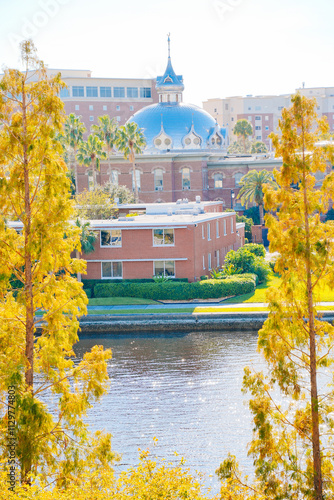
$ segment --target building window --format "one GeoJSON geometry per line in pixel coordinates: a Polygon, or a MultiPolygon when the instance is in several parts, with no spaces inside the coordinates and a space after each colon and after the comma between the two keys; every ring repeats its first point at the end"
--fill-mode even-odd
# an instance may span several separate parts
{"type": "Polygon", "coordinates": [[[280,111],[285,107],[283,106],[279,106],[278,109],[280,111]]]}
{"type": "Polygon", "coordinates": [[[94,121],[94,116],[89,116],[89,120],[92,121],[94,121]]]}
{"type": "Polygon", "coordinates": [[[93,108],[94,110],[93,105],[89,105],[89,110],[93,110],[93,108]]]}
{"type": "Polygon", "coordinates": [[[190,168],[188,167],[184,167],[182,170],[182,190],[189,190],[190,188],[190,168]]]}
{"type": "Polygon", "coordinates": [[[169,261],[165,260],[167,261],[154,261],[154,276],[175,277],[175,261],[169,261]]]}
{"type": "Polygon", "coordinates": [[[231,219],[231,234],[235,233],[234,232],[234,221],[232,217],[231,219]]]}
{"type": "Polygon", "coordinates": [[[261,126],[257,126],[256,125],[255,130],[261,130],[261,126]]]}
{"type": "Polygon", "coordinates": [[[205,239],[205,227],[203,223],[202,228],[202,239],[205,239]]]}
{"type": "Polygon", "coordinates": [[[214,187],[215,189],[219,189],[223,188],[223,175],[219,173],[215,174],[214,175],[214,187]]]}
{"type": "Polygon", "coordinates": [[[116,119],[119,123],[121,121],[121,117],[120,116],[116,116],[116,119]]]}
{"type": "Polygon", "coordinates": [[[203,270],[205,270],[205,257],[203,254],[203,270]]]}
{"type": "Polygon", "coordinates": [[[127,97],[130,98],[138,98],[138,88],[136,87],[127,87],[127,97]]]}
{"type": "Polygon", "coordinates": [[[269,120],[269,116],[266,115],[265,117],[265,121],[268,121],[269,120]]]}
{"type": "Polygon", "coordinates": [[[251,111],[253,109],[250,107],[248,107],[248,111],[251,111]]]}
{"type": "Polygon", "coordinates": [[[255,106],[255,111],[260,111],[261,110],[261,106],[255,106]]]}
{"type": "MultiPolygon", "coordinates": [[[[141,171],[137,169],[135,171],[137,187],[138,191],[142,190],[141,189],[141,171]]],[[[135,191],[135,184],[134,180],[133,171],[132,173],[132,190],[135,191]]]]}
{"type": "Polygon", "coordinates": [[[220,237],[219,228],[219,221],[217,218],[216,223],[216,238],[219,238],[220,237]]]}
{"type": "Polygon", "coordinates": [[[244,174],[240,173],[235,173],[237,174],[234,174],[235,183],[235,187],[239,186],[240,185],[240,181],[244,174]]]}
{"type": "Polygon", "coordinates": [[[114,97],[117,98],[124,98],[125,96],[125,87],[114,87],[114,97]]]}
{"type": "Polygon", "coordinates": [[[86,89],[86,96],[89,97],[98,97],[98,87],[94,86],[87,86],[86,89]]]}
{"type": "Polygon", "coordinates": [[[220,264],[220,252],[218,249],[216,253],[217,263],[217,268],[219,268],[220,264]]]}
{"type": "Polygon", "coordinates": [[[170,228],[166,229],[154,229],[153,232],[153,246],[174,246],[174,229],[170,228]]]}
{"type": "Polygon", "coordinates": [[[252,120],[252,116],[249,115],[248,117],[248,121],[251,122],[252,120]]]}
{"type": "Polygon", "coordinates": [[[79,109],[79,105],[75,105],[75,110],[78,111],[79,109]]]}
{"type": "Polygon", "coordinates": [[[260,135],[256,136],[257,141],[258,140],[261,140],[262,138],[262,136],[258,136],[260,135]]]}
{"type": "Polygon", "coordinates": [[[120,105],[116,105],[116,110],[120,111],[118,110],[120,110],[120,105]]]}
{"type": "Polygon", "coordinates": [[[261,116],[255,116],[255,120],[261,120],[261,116]]]}
{"type": "Polygon", "coordinates": [[[107,87],[103,86],[101,87],[100,88],[100,97],[104,97],[111,98],[111,87],[107,87]]]}
{"type": "Polygon", "coordinates": [[[269,130],[269,126],[265,126],[265,130],[269,131],[267,130],[269,130]]]}
{"type": "Polygon", "coordinates": [[[103,105],[103,110],[106,111],[107,110],[107,106],[105,105],[103,105]]]}
{"type": "Polygon", "coordinates": [[[134,110],[134,106],[132,105],[130,105],[130,111],[133,111],[134,110]]]}
{"type": "Polygon", "coordinates": [[[117,229],[113,230],[101,230],[100,246],[103,247],[121,247],[122,245],[121,231],[120,229],[117,229]]]}
{"type": "Polygon", "coordinates": [[[227,235],[226,226],[226,221],[224,218],[224,235],[226,236],[227,235]]]}
{"type": "Polygon", "coordinates": [[[234,121],[234,117],[231,117],[231,121],[234,121]]]}
{"type": "Polygon", "coordinates": [[[161,169],[155,169],[154,172],[154,182],[155,190],[158,191],[162,191],[163,189],[163,170],[161,169]]]}
{"type": "Polygon", "coordinates": [[[211,228],[210,223],[208,223],[207,228],[207,238],[209,242],[211,239],[211,228]]]}
{"type": "Polygon", "coordinates": [[[89,171],[88,174],[88,189],[89,191],[93,191],[94,189],[95,184],[94,179],[94,173],[91,171],[89,171]]]}
{"type": "Polygon", "coordinates": [[[211,253],[209,253],[208,256],[208,270],[211,270],[212,269],[211,260],[211,253]]]}
{"type": "Polygon", "coordinates": [[[114,170],[113,169],[110,173],[110,182],[115,185],[117,186],[118,184],[118,175],[119,175],[118,171],[114,170]]]}
{"type": "Polygon", "coordinates": [[[151,98],[151,88],[149,87],[141,87],[140,90],[140,97],[143,98],[151,98]]]}
{"type": "Polygon", "coordinates": [[[75,97],[84,97],[84,87],[82,86],[73,86],[72,89],[72,96],[75,97]]]}
{"type": "Polygon", "coordinates": [[[60,90],[60,98],[65,98],[70,96],[70,93],[68,88],[63,88],[61,89],[60,90]]]}
{"type": "Polygon", "coordinates": [[[122,278],[122,262],[102,262],[102,275],[101,273],[102,279],[113,278],[122,278]]]}

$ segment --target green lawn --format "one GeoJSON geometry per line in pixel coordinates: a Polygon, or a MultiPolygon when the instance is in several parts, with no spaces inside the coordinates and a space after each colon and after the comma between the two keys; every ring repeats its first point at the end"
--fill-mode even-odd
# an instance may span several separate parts
{"type": "Polygon", "coordinates": [[[128,305],[145,305],[160,304],[153,300],[140,298],[124,297],[107,297],[105,298],[93,298],[89,299],[89,306],[107,306],[128,305]]]}
{"type": "Polygon", "coordinates": [[[191,313],[195,310],[195,305],[194,308],[178,308],[177,310],[170,308],[162,309],[164,308],[158,309],[148,309],[150,308],[144,309],[120,309],[92,310],[88,310],[88,314],[106,315],[129,314],[162,314],[160,313],[166,314],[187,313],[191,313]]]}
{"type": "MultiPolygon", "coordinates": [[[[224,303],[245,303],[249,302],[251,303],[266,302],[266,291],[269,287],[273,286],[278,287],[281,281],[280,277],[276,275],[271,275],[266,283],[264,283],[258,286],[255,291],[247,294],[237,296],[224,300],[224,303]]],[[[334,302],[334,289],[327,287],[321,292],[320,301],[323,302],[334,302]]]]}

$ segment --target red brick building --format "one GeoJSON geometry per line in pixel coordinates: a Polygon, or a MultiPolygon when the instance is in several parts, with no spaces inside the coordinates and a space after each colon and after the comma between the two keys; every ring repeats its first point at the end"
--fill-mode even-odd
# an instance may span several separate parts
{"type": "Polygon", "coordinates": [[[162,214],[148,214],[105,221],[91,221],[91,227],[97,234],[94,252],[83,257],[87,260],[87,273],[83,279],[114,279],[118,278],[129,279],[150,278],[154,276],[168,276],[178,278],[186,278],[190,281],[197,281],[201,275],[207,275],[211,269],[221,266],[228,250],[235,250],[244,244],[244,224],[236,224],[236,214],[232,212],[210,212],[198,213],[196,207],[184,213],[174,214],[169,211],[170,215],[162,214]]]}

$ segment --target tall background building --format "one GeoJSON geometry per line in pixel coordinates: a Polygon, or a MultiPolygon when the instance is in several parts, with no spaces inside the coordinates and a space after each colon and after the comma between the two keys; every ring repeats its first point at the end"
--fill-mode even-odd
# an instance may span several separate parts
{"type": "MultiPolygon", "coordinates": [[[[272,132],[277,132],[278,125],[283,107],[289,107],[291,103],[291,94],[284,94],[282,95],[253,96],[249,95],[243,97],[239,96],[235,96],[224,98],[213,98],[203,102],[203,108],[216,119],[220,126],[229,127],[230,143],[238,138],[233,134],[233,129],[236,123],[240,119],[246,119],[253,125],[253,139],[263,141],[271,151],[272,144],[268,136],[272,132]]],[[[302,87],[295,90],[307,97],[315,97],[317,100],[317,111],[319,116],[327,116],[328,122],[332,132],[334,129],[334,87],[328,87],[306,88],[302,87]]]]}

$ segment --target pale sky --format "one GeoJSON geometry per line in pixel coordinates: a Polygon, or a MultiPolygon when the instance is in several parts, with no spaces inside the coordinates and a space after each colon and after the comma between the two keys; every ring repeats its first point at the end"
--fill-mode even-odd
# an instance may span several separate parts
{"type": "Polygon", "coordinates": [[[167,60],[167,33],[171,32],[171,53],[174,70],[183,75],[185,84],[184,101],[199,105],[208,98],[250,94],[254,95],[291,93],[304,82],[306,87],[323,86],[334,86],[334,33],[333,28],[334,4],[331,0],[120,0],[0,0],[0,62],[2,66],[19,66],[19,41],[31,37],[37,47],[39,56],[50,68],[79,69],[90,69],[95,77],[154,77],[164,71],[167,60]]]}

